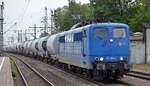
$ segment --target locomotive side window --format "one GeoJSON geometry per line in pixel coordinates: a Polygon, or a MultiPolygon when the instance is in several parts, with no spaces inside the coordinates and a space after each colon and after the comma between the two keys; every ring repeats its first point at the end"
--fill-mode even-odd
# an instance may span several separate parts
{"type": "Polygon", "coordinates": [[[74,36],[74,41],[82,41],[83,35],[83,33],[81,32],[77,33],[75,33],[74,36]]]}
{"type": "Polygon", "coordinates": [[[60,43],[64,43],[65,41],[65,36],[61,36],[60,38],[59,36],[59,41],[60,43]]]}
{"type": "Polygon", "coordinates": [[[123,28],[117,28],[113,29],[113,36],[116,38],[122,38],[126,37],[126,30],[123,28]]]}
{"type": "Polygon", "coordinates": [[[108,36],[108,29],[104,28],[95,28],[94,31],[94,37],[100,38],[104,38],[108,36]]]}

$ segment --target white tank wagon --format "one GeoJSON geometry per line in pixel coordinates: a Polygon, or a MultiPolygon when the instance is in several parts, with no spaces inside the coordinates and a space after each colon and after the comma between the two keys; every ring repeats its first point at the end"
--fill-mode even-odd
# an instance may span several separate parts
{"type": "Polygon", "coordinates": [[[17,53],[21,54],[23,50],[23,46],[24,42],[20,42],[22,43],[17,43],[17,53]]]}
{"type": "Polygon", "coordinates": [[[24,46],[25,42],[21,42],[23,43],[20,43],[19,47],[20,49],[19,53],[22,54],[23,54],[24,50],[24,46]]]}
{"type": "Polygon", "coordinates": [[[20,44],[22,43],[17,43],[16,46],[16,52],[19,53],[20,53],[20,44]]]}
{"type": "Polygon", "coordinates": [[[47,40],[49,36],[45,36],[47,37],[43,37],[39,39],[38,44],[38,50],[39,48],[38,54],[39,56],[44,57],[46,56],[47,48],[46,43],[47,45],[47,40]]]}
{"type": "Polygon", "coordinates": [[[26,41],[23,45],[23,54],[27,55],[27,47],[28,41],[26,41]]]}
{"type": "Polygon", "coordinates": [[[20,45],[20,53],[24,54],[23,53],[24,49],[24,43],[26,42],[22,42],[20,45]]]}
{"type": "Polygon", "coordinates": [[[27,46],[28,55],[31,56],[33,55],[32,48],[32,44],[33,40],[29,40],[31,41],[28,41],[27,46]]]}
{"type": "Polygon", "coordinates": [[[13,51],[14,53],[17,52],[17,45],[16,43],[13,47],[13,51]]]}
{"type": "Polygon", "coordinates": [[[20,43],[17,43],[15,46],[15,52],[19,53],[19,49],[20,51],[19,47],[20,43]]]}
{"type": "Polygon", "coordinates": [[[12,45],[11,45],[7,47],[7,51],[10,52],[12,52],[13,48],[12,49],[12,45]]]}
{"type": "Polygon", "coordinates": [[[32,53],[33,51],[33,55],[34,57],[38,56],[38,50],[39,52],[38,45],[39,39],[34,39],[36,40],[33,40],[31,47],[32,53]]]}
{"type": "Polygon", "coordinates": [[[13,53],[17,52],[16,51],[16,44],[15,46],[14,44],[10,46],[10,50],[9,51],[13,53]]]}
{"type": "Polygon", "coordinates": [[[49,57],[53,56],[51,57],[57,57],[58,52],[59,48],[58,43],[59,45],[58,40],[58,34],[57,34],[50,36],[47,41],[47,53],[49,57]]]}

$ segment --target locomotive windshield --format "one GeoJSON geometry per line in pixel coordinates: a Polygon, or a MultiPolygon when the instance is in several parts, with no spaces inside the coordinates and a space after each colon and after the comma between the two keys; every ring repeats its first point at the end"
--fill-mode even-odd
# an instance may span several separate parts
{"type": "Polygon", "coordinates": [[[126,35],[126,30],[123,28],[117,28],[113,29],[113,36],[116,38],[124,38],[126,35]]]}
{"type": "Polygon", "coordinates": [[[108,36],[108,29],[104,28],[95,28],[94,31],[94,36],[100,38],[104,38],[108,36]]]}

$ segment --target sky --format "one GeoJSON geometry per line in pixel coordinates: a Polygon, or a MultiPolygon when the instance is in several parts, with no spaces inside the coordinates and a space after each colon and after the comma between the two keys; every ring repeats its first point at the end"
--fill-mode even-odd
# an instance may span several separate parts
{"type": "MultiPolygon", "coordinates": [[[[44,15],[44,8],[47,7],[48,9],[48,16],[50,20],[50,13],[51,9],[55,9],[61,7],[65,6],[63,5],[68,5],[68,0],[4,0],[0,0],[0,4],[3,1],[4,3],[4,34],[5,32],[4,37],[6,43],[12,36],[15,39],[13,40],[17,39],[17,30],[22,30],[29,29],[29,27],[31,27],[35,24],[37,24],[37,26],[43,26],[43,24],[41,24],[42,18],[44,15]]],[[[76,0],[77,2],[81,2],[82,4],[87,3],[89,3],[89,0],[76,0]]],[[[50,24],[50,21],[49,22],[50,24]]]]}

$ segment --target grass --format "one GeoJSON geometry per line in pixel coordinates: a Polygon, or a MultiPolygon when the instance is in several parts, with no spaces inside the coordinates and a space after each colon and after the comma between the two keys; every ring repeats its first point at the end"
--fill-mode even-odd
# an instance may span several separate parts
{"type": "Polygon", "coordinates": [[[12,75],[13,77],[17,77],[18,76],[18,72],[14,70],[12,70],[12,75]]]}

